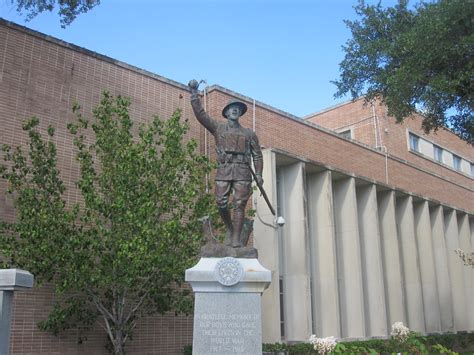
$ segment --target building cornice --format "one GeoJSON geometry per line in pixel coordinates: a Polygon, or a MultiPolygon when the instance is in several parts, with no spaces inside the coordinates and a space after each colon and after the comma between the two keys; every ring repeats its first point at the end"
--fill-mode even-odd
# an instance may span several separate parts
{"type": "MultiPolygon", "coordinates": [[[[356,174],[346,170],[301,156],[292,153],[278,148],[266,147],[263,149],[268,149],[274,153],[286,156],[304,163],[320,167],[327,170],[339,173],[348,177],[352,177],[370,184],[373,184],[381,187],[385,190],[392,190],[404,194],[412,196],[416,198],[425,200],[431,203],[444,206],[448,208],[464,212],[473,216],[474,212],[459,207],[451,205],[445,202],[410,191],[401,188],[389,183],[384,182],[371,178],[356,174]]],[[[427,171],[396,157],[388,155],[389,158],[398,161],[418,170],[455,185],[458,187],[465,189],[470,192],[474,192],[474,190],[449,180],[439,175],[427,171]]]]}
{"type": "Polygon", "coordinates": [[[126,63],[110,57],[85,48],[59,39],[26,27],[4,19],[0,17],[0,24],[10,29],[25,33],[30,35],[57,45],[92,57],[118,66],[125,69],[129,70],[160,81],[184,90],[189,90],[187,85],[178,82],[167,78],[146,70],[126,63]]]}

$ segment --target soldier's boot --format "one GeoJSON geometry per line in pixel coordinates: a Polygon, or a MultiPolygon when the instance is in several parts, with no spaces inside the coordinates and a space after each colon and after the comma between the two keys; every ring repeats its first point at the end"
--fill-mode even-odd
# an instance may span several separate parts
{"type": "Polygon", "coordinates": [[[245,214],[244,213],[244,209],[238,208],[237,207],[234,211],[234,225],[232,237],[232,247],[236,248],[244,246],[243,245],[241,239],[241,233],[242,231],[245,214]]]}
{"type": "Polygon", "coordinates": [[[232,245],[232,243],[233,227],[231,215],[229,209],[226,207],[222,207],[224,208],[219,208],[219,212],[222,219],[226,228],[226,234],[224,242],[225,245],[230,246],[232,245]]]}

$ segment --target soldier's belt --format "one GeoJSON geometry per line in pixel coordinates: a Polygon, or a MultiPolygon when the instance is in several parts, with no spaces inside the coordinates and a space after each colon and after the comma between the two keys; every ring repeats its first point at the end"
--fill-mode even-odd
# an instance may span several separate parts
{"type": "Polygon", "coordinates": [[[221,163],[222,165],[229,164],[237,164],[248,165],[248,163],[243,161],[236,161],[228,160],[224,162],[218,162],[221,163]]]}
{"type": "Polygon", "coordinates": [[[227,153],[224,159],[218,159],[225,163],[242,164],[248,164],[249,162],[249,160],[247,156],[242,154],[231,154],[227,153]]]}

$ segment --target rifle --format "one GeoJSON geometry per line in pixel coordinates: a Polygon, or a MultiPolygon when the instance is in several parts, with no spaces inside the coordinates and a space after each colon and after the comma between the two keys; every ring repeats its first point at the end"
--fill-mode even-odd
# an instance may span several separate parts
{"type": "Polygon", "coordinates": [[[271,204],[267,195],[266,192],[263,187],[259,182],[255,173],[249,163],[248,166],[248,167],[258,187],[268,206],[271,212],[275,217],[276,215],[275,211],[271,204]]]}

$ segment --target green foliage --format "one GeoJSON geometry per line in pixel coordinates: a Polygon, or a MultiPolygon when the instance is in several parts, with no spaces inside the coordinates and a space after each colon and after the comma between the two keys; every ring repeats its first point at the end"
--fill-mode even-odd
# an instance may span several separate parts
{"type": "Polygon", "coordinates": [[[364,0],[360,0],[355,9],[360,21],[344,21],[352,33],[352,37],[343,48],[345,52],[345,58],[340,64],[340,79],[334,82],[337,87],[337,98],[349,92],[354,98],[364,94],[367,101],[379,98],[387,105],[389,114],[394,116],[399,122],[419,110],[424,117],[422,125],[426,132],[437,129],[442,126],[449,127],[464,140],[474,144],[473,90],[472,81],[474,74],[474,28],[472,20],[474,16],[474,2],[467,0],[439,0],[427,3],[421,2],[413,9],[408,9],[408,0],[399,0],[397,6],[383,8],[380,1],[377,5],[367,5],[364,0]]]}
{"type": "MultiPolygon", "coordinates": [[[[268,352],[275,352],[284,351],[288,350],[288,345],[282,343],[278,343],[270,344],[266,343],[262,345],[262,347],[263,351],[268,352]]],[[[307,344],[303,344],[304,346],[309,345],[307,344]]]]}
{"type": "Polygon", "coordinates": [[[94,7],[100,4],[100,0],[10,0],[12,4],[15,4],[17,8],[17,12],[25,16],[28,21],[32,19],[42,12],[47,11],[51,12],[59,5],[58,13],[60,17],[61,27],[64,28],[72,23],[77,16],[88,11],[94,7]]]}
{"type": "Polygon", "coordinates": [[[192,346],[190,345],[188,345],[184,347],[183,350],[183,355],[192,355],[192,346]]]}
{"type": "MultiPolygon", "coordinates": [[[[29,140],[29,155],[25,155],[21,147],[13,149],[7,145],[3,145],[4,160],[10,164],[0,166],[2,177],[9,182],[8,193],[15,194],[15,204],[18,210],[17,223],[12,224],[0,223],[0,253],[3,257],[4,263],[3,267],[28,265],[28,270],[37,276],[37,281],[49,281],[54,277],[56,265],[69,260],[72,252],[70,248],[56,250],[58,245],[75,234],[74,227],[74,222],[77,217],[77,209],[66,209],[62,196],[65,191],[65,187],[59,176],[59,171],[56,166],[57,160],[56,146],[50,140],[45,142],[37,129],[39,122],[37,118],[33,118],[23,125],[23,129],[28,132],[29,140]]],[[[54,134],[54,130],[50,127],[47,132],[51,138],[54,134]]]]}
{"type": "MultiPolygon", "coordinates": [[[[338,343],[333,354],[396,354],[400,353],[405,354],[449,354],[453,355],[460,351],[464,354],[472,353],[474,345],[474,334],[449,334],[422,336],[415,332],[411,332],[408,338],[405,342],[401,343],[393,339],[379,339],[347,342],[343,341],[338,343]]],[[[263,344],[263,351],[278,354],[281,352],[286,352],[290,355],[308,355],[319,354],[313,349],[313,345],[309,343],[303,343],[291,345],[277,343],[275,344],[263,344]]]]}
{"type": "Polygon", "coordinates": [[[334,352],[336,354],[378,354],[378,352],[372,348],[370,348],[367,344],[360,342],[358,342],[362,344],[353,344],[341,343],[337,344],[336,348],[334,352]]]}
{"type": "Polygon", "coordinates": [[[188,291],[180,287],[184,277],[184,271],[193,264],[202,241],[200,217],[208,214],[213,204],[211,195],[205,193],[204,176],[211,169],[206,157],[196,154],[196,141],[183,141],[189,128],[187,122],[181,122],[179,109],[165,122],[156,116],[150,124],[140,126],[136,136],[132,135],[133,124],[129,114],[129,100],[104,93],[101,103],[94,111],[95,120],[91,122],[82,116],[78,106],[73,107],[78,118],[67,126],[73,137],[80,174],[77,185],[82,200],[72,205],[65,202],[66,190],[57,167],[57,151],[53,142],[54,128],[48,128],[49,138],[45,139],[40,132],[38,119],[32,118],[22,127],[29,134],[29,149],[26,155],[21,148],[3,147],[5,164],[1,166],[1,176],[8,181],[8,191],[14,199],[18,219],[13,223],[2,223],[0,230],[0,253],[7,267],[20,267],[33,273],[39,283],[54,280],[58,299],[48,319],[40,324],[41,328],[56,333],[69,328],[86,329],[100,316],[116,353],[123,353],[123,347],[139,318],[149,314],[169,311],[188,312],[193,307],[188,291]]]}
{"type": "Polygon", "coordinates": [[[247,211],[247,216],[251,218],[256,216],[256,209],[250,208],[247,211]]]}
{"type": "Polygon", "coordinates": [[[436,347],[438,352],[442,354],[440,346],[446,349],[453,351],[458,351],[464,354],[474,354],[474,333],[451,334],[447,334],[437,335],[431,335],[427,337],[427,346],[436,347]]]}
{"type": "Polygon", "coordinates": [[[432,346],[431,349],[433,352],[441,354],[448,354],[453,355],[457,354],[457,353],[450,350],[442,345],[438,344],[436,344],[432,346]]]}

